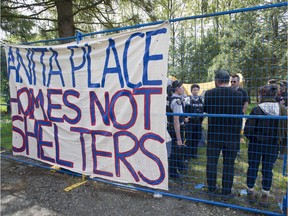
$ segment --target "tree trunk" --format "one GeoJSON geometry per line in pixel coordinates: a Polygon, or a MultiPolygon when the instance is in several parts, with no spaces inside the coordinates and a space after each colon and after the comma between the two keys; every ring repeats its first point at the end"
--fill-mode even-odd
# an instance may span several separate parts
{"type": "MultiPolygon", "coordinates": [[[[73,0],[55,0],[55,2],[57,10],[58,30],[58,33],[60,38],[67,37],[75,36],[75,27],[73,17],[73,3],[72,5],[73,0]]],[[[63,43],[67,43],[68,41],[64,40],[63,43]]]]}

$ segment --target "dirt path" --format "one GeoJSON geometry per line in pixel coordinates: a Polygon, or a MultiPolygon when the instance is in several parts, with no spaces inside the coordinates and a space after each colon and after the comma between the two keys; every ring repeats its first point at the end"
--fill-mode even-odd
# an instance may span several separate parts
{"type": "Polygon", "coordinates": [[[110,216],[114,215],[121,216],[133,215],[142,216],[146,215],[165,216],[175,216],[182,215],[205,216],[209,215],[218,216],[228,215],[243,216],[251,216],[255,214],[238,210],[208,205],[201,203],[178,199],[169,197],[155,198],[149,193],[137,192],[94,181],[89,181],[82,185],[68,192],[63,191],[65,188],[77,182],[81,182],[81,178],[65,174],[50,171],[46,169],[16,162],[10,159],[1,158],[1,216],[27,216],[37,215],[45,216],[55,215],[59,216],[64,215],[75,216],[83,215],[87,216],[92,215],[110,216]]]}

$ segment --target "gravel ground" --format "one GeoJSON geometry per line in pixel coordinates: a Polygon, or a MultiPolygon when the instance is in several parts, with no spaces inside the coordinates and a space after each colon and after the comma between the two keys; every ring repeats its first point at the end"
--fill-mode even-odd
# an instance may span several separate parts
{"type": "Polygon", "coordinates": [[[162,216],[176,216],[181,215],[206,216],[211,215],[216,216],[251,216],[260,215],[248,212],[227,208],[221,207],[169,197],[155,198],[150,194],[121,188],[100,182],[88,181],[84,184],[68,192],[63,191],[65,188],[77,182],[81,182],[81,178],[57,172],[52,172],[46,169],[25,164],[1,157],[1,216],[16,216],[37,215],[46,216],[55,215],[59,216],[63,215],[76,216],[82,215],[121,216],[144,216],[149,215],[162,216]]]}

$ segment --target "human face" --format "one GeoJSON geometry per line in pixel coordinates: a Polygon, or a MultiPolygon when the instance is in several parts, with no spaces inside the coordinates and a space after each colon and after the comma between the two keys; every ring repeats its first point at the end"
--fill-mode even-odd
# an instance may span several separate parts
{"type": "Polygon", "coordinates": [[[177,87],[177,91],[178,95],[182,95],[184,93],[184,89],[182,84],[180,87],[177,87]]]}
{"type": "Polygon", "coordinates": [[[230,80],[232,88],[236,88],[235,89],[239,87],[239,80],[236,76],[235,78],[231,78],[231,82],[230,80]]]}
{"type": "Polygon", "coordinates": [[[195,87],[196,88],[193,88],[191,92],[193,96],[198,96],[199,92],[199,88],[195,87]]]}

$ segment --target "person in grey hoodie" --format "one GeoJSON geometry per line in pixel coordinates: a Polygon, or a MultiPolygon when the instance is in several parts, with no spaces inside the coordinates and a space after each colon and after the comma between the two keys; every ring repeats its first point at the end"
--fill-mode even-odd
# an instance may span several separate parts
{"type": "Polygon", "coordinates": [[[256,202],[256,195],[254,187],[258,172],[260,161],[262,161],[262,194],[260,198],[260,203],[264,206],[269,206],[269,192],[271,188],[273,175],[272,171],[278,155],[279,141],[280,140],[287,136],[287,118],[283,120],[277,119],[272,117],[279,116],[287,116],[287,112],[284,106],[275,101],[275,97],[277,93],[277,87],[273,85],[267,85],[259,88],[259,104],[251,110],[250,115],[262,115],[271,116],[271,118],[248,118],[245,124],[244,135],[249,139],[248,154],[248,165],[249,165],[247,173],[247,188],[249,202],[256,202]]]}

